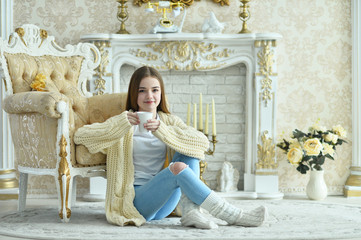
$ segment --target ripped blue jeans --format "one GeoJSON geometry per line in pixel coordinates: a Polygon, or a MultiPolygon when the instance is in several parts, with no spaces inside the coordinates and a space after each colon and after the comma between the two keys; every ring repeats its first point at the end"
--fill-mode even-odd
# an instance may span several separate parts
{"type": "Polygon", "coordinates": [[[168,167],[161,171],[148,182],[141,186],[134,186],[135,190],[135,194],[134,205],[140,213],[147,221],[161,219],[169,215],[176,207],[180,199],[182,192],[192,201],[198,205],[202,203],[211,192],[210,188],[203,183],[199,178],[199,159],[190,157],[177,153],[176,153],[172,159],[172,163],[177,162],[182,162],[189,165],[175,176],[168,167]]]}

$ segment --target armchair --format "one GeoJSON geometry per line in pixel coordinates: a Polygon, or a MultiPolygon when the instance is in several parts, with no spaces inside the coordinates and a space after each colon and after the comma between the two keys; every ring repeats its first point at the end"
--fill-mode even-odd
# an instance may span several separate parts
{"type": "Polygon", "coordinates": [[[11,35],[8,41],[0,40],[0,60],[6,95],[3,101],[3,108],[8,114],[14,147],[15,159],[15,165],[19,173],[19,196],[18,211],[24,211],[26,202],[28,174],[45,175],[53,175],[55,179],[59,202],[59,215],[63,222],[68,222],[71,215],[71,204],[75,202],[76,176],[88,177],[99,176],[106,177],[106,157],[103,153],[90,154],[84,146],[73,144],[73,134],[79,127],[96,122],[103,122],[108,118],[122,112],[125,108],[126,93],[112,94],[93,96],[87,89],[87,81],[91,79],[95,69],[100,63],[99,51],[94,45],[87,43],[80,43],[76,45],[67,45],[64,49],[56,44],[53,36],[48,36],[47,32],[30,23],[16,29],[11,35]]]}

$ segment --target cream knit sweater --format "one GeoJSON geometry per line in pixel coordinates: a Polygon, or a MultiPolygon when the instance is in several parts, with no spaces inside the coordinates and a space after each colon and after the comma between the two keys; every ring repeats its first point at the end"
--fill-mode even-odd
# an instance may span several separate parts
{"type": "MultiPolygon", "coordinates": [[[[107,155],[107,186],[105,208],[107,221],[113,224],[123,226],[129,224],[139,226],[146,222],[143,216],[137,211],[133,204],[135,194],[133,185],[134,179],[134,171],[132,151],[133,147],[133,128],[127,117],[127,110],[119,115],[113,117],[102,123],[95,123],[90,125],[86,125],[78,129],[74,136],[74,143],[86,146],[91,153],[101,152],[107,155]]],[[[187,125],[179,118],[175,116],[158,111],[161,120],[158,130],[153,132],[154,135],[167,145],[167,149],[168,159],[172,159],[175,152],[200,159],[204,159],[204,152],[208,149],[209,143],[204,134],[187,125]]]]}

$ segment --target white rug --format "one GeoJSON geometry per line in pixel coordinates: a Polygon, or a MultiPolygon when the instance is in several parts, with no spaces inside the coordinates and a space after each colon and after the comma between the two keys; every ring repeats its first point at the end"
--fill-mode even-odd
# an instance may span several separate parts
{"type": "Polygon", "coordinates": [[[72,209],[72,215],[69,223],[65,224],[60,222],[56,208],[45,207],[40,209],[28,209],[22,213],[9,213],[0,217],[0,235],[7,236],[30,239],[85,239],[89,240],[96,239],[155,239],[159,240],[174,239],[215,239],[219,240],[228,239],[327,239],[338,239],[361,238],[361,205],[346,205],[298,200],[246,200],[242,201],[229,200],[234,204],[245,209],[249,209],[262,204],[269,208],[269,217],[265,224],[257,228],[249,228],[229,226],[223,221],[217,221],[220,225],[218,229],[212,230],[201,230],[181,227],[178,216],[150,222],[138,228],[133,226],[121,227],[108,224],[104,214],[103,203],[78,203],[72,209]]]}

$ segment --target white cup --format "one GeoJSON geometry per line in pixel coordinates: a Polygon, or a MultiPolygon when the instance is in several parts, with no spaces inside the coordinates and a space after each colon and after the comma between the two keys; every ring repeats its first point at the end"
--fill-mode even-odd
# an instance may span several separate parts
{"type": "Polygon", "coordinates": [[[148,132],[148,130],[144,128],[144,124],[147,123],[147,120],[152,119],[153,115],[153,113],[151,112],[144,112],[140,111],[142,112],[137,112],[137,114],[139,118],[140,122],[139,127],[139,132],[143,133],[148,132]]]}

